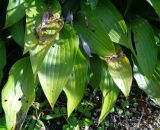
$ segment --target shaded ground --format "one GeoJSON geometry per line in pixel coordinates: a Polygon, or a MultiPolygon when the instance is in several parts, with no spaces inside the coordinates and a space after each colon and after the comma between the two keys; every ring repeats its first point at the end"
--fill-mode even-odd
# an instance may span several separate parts
{"type": "MultiPolygon", "coordinates": [[[[136,86],[134,89],[132,89],[130,96],[128,100],[125,99],[123,95],[120,95],[118,101],[117,99],[116,105],[114,108],[113,112],[108,115],[103,123],[104,123],[104,127],[100,127],[103,129],[114,130],[143,130],[156,130],[160,129],[160,109],[155,106],[154,107],[154,103],[146,97],[146,95],[139,90],[138,89],[136,86]]],[[[93,129],[95,129],[94,127],[93,129]]]]}
{"type": "Polygon", "coordinates": [[[97,92],[90,88],[87,89],[88,93],[92,93],[91,97],[90,98],[86,92],[86,94],[82,103],[69,119],[67,118],[66,113],[66,99],[64,94],[61,95],[55,108],[55,111],[61,111],[62,114],[58,115],[50,109],[49,105],[47,105],[48,107],[42,110],[44,114],[45,120],[42,116],[42,120],[45,124],[47,130],[72,130],[73,128],[72,126],[76,127],[76,123],[79,125],[81,130],[160,130],[160,109],[157,107],[155,105],[144,93],[135,86],[133,86],[132,89],[129,99],[127,101],[125,98],[122,94],[119,97],[116,103],[116,105],[112,111],[100,125],[98,125],[98,118],[100,113],[101,105],[101,94],[99,91],[97,92]],[[51,119],[46,119],[46,115],[52,115],[51,119]],[[85,105],[85,107],[83,106],[85,101],[89,101],[85,105]],[[62,110],[60,110],[61,108],[62,106],[62,110]],[[86,122],[83,121],[85,120],[86,122]]]}

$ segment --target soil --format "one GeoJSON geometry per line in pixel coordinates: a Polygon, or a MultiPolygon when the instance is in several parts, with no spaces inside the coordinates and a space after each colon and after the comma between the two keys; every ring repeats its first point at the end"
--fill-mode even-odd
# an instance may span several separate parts
{"type": "MultiPolygon", "coordinates": [[[[91,118],[93,122],[92,125],[83,127],[82,126],[81,130],[160,130],[160,109],[149,99],[145,93],[144,93],[135,85],[136,86],[132,86],[132,89],[129,97],[126,101],[126,98],[121,93],[119,96],[115,106],[113,110],[112,111],[100,125],[98,125],[98,118],[100,113],[101,105],[101,95],[100,91],[95,91],[90,87],[87,89],[88,93],[93,93],[92,98],[91,97],[93,104],[95,104],[94,108],[91,111],[91,118]]],[[[61,130],[63,129],[63,125],[67,123],[66,119],[62,117],[61,118],[57,118],[52,120],[47,120],[49,121],[45,122],[45,126],[47,126],[47,130],[61,130]]],[[[59,105],[64,106],[66,105],[66,101],[65,96],[63,93],[59,99],[58,98],[59,105]]],[[[88,99],[88,96],[85,96],[84,99],[88,99]]],[[[48,110],[49,114],[51,112],[49,108],[48,110]]]]}

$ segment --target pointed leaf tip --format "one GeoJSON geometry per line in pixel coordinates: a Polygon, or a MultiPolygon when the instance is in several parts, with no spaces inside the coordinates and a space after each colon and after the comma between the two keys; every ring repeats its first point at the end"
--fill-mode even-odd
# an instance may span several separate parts
{"type": "Polygon", "coordinates": [[[116,84],[125,96],[127,98],[129,95],[132,83],[132,69],[129,61],[127,57],[126,56],[122,56],[124,57],[117,58],[109,61],[108,64],[108,69],[111,76],[116,84]]]}
{"type": "Polygon", "coordinates": [[[20,129],[25,118],[27,114],[28,110],[35,98],[35,91],[34,91],[37,84],[37,82],[35,83],[33,79],[33,75],[29,58],[28,57],[26,58],[21,59],[14,64],[10,71],[8,80],[3,89],[2,90],[2,105],[5,113],[6,121],[6,125],[9,130],[18,129],[20,129]]]}
{"type": "Polygon", "coordinates": [[[65,24],[64,27],[60,33],[60,39],[53,45],[55,46],[50,47],[45,57],[41,67],[38,73],[39,80],[43,90],[52,108],[53,108],[61,92],[66,84],[69,77],[72,71],[77,50],[79,44],[79,40],[73,28],[69,25],[65,24]]]}
{"type": "Polygon", "coordinates": [[[84,57],[80,50],[80,48],[77,53],[77,54],[74,66],[72,72],[72,74],[71,74],[69,79],[65,87],[64,88],[64,92],[66,93],[67,99],[67,109],[68,117],[69,117],[75,108],[76,108],[83,97],[85,89],[88,79],[88,71],[89,63],[88,59],[84,57]]]}

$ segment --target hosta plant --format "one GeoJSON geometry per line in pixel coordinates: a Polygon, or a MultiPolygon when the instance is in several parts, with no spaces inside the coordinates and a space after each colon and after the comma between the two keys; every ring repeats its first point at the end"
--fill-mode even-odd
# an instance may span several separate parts
{"type": "Polygon", "coordinates": [[[159,25],[160,21],[160,1],[156,0],[144,0],[140,1],[136,0],[122,0],[118,1],[112,0],[66,0],[62,1],[54,0],[9,0],[3,8],[7,13],[1,17],[0,54],[0,83],[4,85],[1,94],[1,103],[5,114],[6,126],[8,130],[16,130],[21,128],[29,109],[32,105],[36,97],[36,93],[37,87],[41,87],[53,111],[57,100],[62,91],[66,94],[67,100],[67,115],[69,117],[81,101],[88,85],[90,85],[95,89],[100,89],[102,94],[102,101],[101,112],[99,118],[99,123],[101,123],[109,113],[114,106],[119,94],[122,93],[128,99],[132,85],[133,79],[135,79],[139,87],[158,105],[160,105],[160,29],[159,25]],[[9,65],[6,55],[8,56],[7,45],[11,41],[22,47],[23,54],[10,69],[7,82],[5,79],[7,75],[3,72],[5,65],[9,65]]]}

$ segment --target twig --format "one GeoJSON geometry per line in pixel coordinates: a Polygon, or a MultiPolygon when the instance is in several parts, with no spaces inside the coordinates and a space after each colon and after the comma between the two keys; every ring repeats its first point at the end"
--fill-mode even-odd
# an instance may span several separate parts
{"type": "Polygon", "coordinates": [[[137,128],[141,127],[140,126],[140,123],[144,114],[144,108],[142,106],[142,114],[137,124],[137,128]]]}

